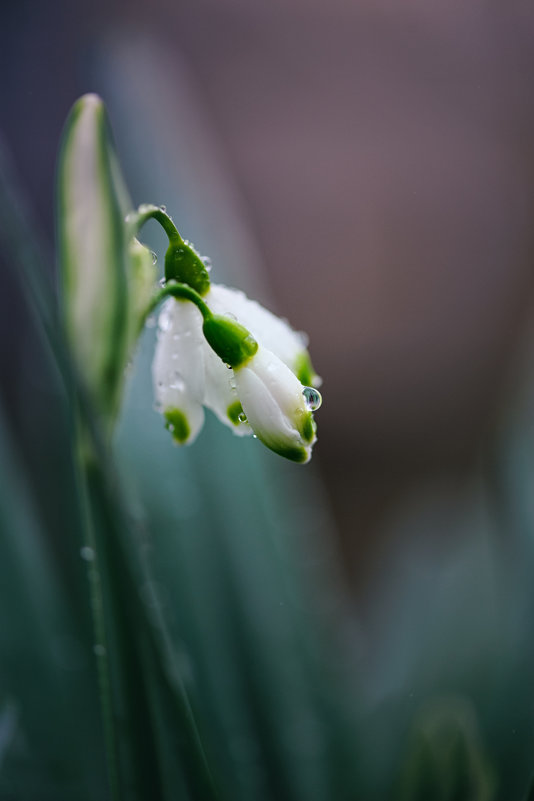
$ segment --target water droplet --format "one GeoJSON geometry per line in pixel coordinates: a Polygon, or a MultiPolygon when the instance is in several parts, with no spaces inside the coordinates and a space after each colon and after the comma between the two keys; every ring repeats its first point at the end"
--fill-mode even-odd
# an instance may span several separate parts
{"type": "Polygon", "coordinates": [[[172,326],[173,321],[171,313],[164,308],[160,315],[159,320],[159,326],[160,330],[164,331],[168,331],[172,326]]]}
{"type": "Polygon", "coordinates": [[[212,269],[212,262],[210,257],[205,256],[201,256],[201,260],[205,267],[207,272],[210,272],[212,269]]]}
{"type": "Polygon", "coordinates": [[[308,411],[316,411],[321,406],[322,402],[322,397],[320,393],[317,389],[310,387],[305,387],[302,394],[303,394],[308,411]]]}
{"type": "Polygon", "coordinates": [[[156,320],[155,316],[149,316],[146,320],[145,324],[147,328],[154,328],[156,324],[157,320],[156,320]]]}
{"type": "Polygon", "coordinates": [[[248,421],[246,414],[243,412],[242,412],[238,415],[238,419],[240,423],[247,423],[248,421]]]}
{"type": "Polygon", "coordinates": [[[106,648],[101,644],[98,643],[93,646],[93,651],[96,656],[104,656],[106,653],[106,648]]]}
{"type": "Polygon", "coordinates": [[[166,284],[166,280],[164,277],[160,279],[158,283],[160,287],[162,287],[163,288],[166,284]]]}
{"type": "Polygon", "coordinates": [[[88,546],[85,546],[81,548],[80,552],[80,556],[86,561],[93,561],[95,557],[94,549],[88,546]]]}
{"type": "Polygon", "coordinates": [[[253,434],[253,438],[256,439],[257,439],[257,435],[255,434],[253,434]]]}
{"type": "Polygon", "coordinates": [[[175,372],[174,376],[170,384],[170,388],[179,391],[183,391],[185,387],[185,382],[181,374],[177,372],[175,372]]]}
{"type": "Polygon", "coordinates": [[[232,377],[229,381],[228,383],[231,390],[235,390],[236,388],[236,382],[234,377],[232,377]]]}
{"type": "Polygon", "coordinates": [[[162,212],[166,213],[166,206],[164,205],[160,205],[160,207],[159,207],[162,212]]]}
{"type": "Polygon", "coordinates": [[[156,265],[158,260],[157,254],[153,251],[151,251],[152,263],[154,265],[156,265]]]}

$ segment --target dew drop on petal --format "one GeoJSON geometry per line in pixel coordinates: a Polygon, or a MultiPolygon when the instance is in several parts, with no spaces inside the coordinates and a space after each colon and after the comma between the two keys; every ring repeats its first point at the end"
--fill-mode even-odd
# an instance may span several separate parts
{"type": "Polygon", "coordinates": [[[157,254],[153,251],[151,251],[152,263],[154,265],[156,265],[158,260],[157,254]]]}
{"type": "Polygon", "coordinates": [[[321,406],[322,402],[322,397],[320,393],[317,389],[310,387],[305,387],[302,394],[303,394],[308,411],[316,411],[321,406]]]}
{"type": "Polygon", "coordinates": [[[172,315],[165,308],[161,313],[159,317],[159,327],[161,331],[168,331],[172,326],[173,321],[172,320],[172,315]]]}
{"type": "Polygon", "coordinates": [[[159,286],[163,288],[166,284],[166,280],[163,276],[158,282],[159,286]]]}
{"type": "Polygon", "coordinates": [[[159,207],[162,212],[166,213],[166,206],[164,205],[160,205],[160,207],[159,207]]]}
{"type": "Polygon", "coordinates": [[[248,422],[248,420],[246,414],[243,412],[241,412],[238,416],[238,421],[243,424],[248,422]]]}
{"type": "Polygon", "coordinates": [[[202,256],[201,255],[201,260],[207,272],[210,272],[212,268],[212,262],[210,257],[202,256]]]}
{"type": "Polygon", "coordinates": [[[170,388],[179,391],[183,391],[185,387],[185,383],[183,377],[179,372],[175,372],[172,380],[170,384],[170,388]]]}

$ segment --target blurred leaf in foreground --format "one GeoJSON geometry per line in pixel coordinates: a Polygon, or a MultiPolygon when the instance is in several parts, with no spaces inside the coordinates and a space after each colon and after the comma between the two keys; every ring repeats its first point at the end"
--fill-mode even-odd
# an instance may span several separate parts
{"type": "Polygon", "coordinates": [[[428,702],[415,721],[408,753],[404,762],[398,792],[394,797],[400,801],[491,801],[495,798],[493,775],[483,751],[474,710],[469,702],[460,697],[438,698],[428,702]]]}

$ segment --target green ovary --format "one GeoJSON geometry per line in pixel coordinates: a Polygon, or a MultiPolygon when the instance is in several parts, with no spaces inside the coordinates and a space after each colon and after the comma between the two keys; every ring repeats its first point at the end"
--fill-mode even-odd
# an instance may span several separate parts
{"type": "Polygon", "coordinates": [[[180,444],[184,444],[190,436],[190,427],[186,415],[180,410],[176,408],[166,409],[164,413],[164,417],[166,421],[165,426],[171,433],[174,441],[180,444]]]}

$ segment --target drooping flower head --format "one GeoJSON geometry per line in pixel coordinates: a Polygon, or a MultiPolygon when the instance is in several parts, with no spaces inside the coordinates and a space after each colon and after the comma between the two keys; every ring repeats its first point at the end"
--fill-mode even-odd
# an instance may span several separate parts
{"type": "Polygon", "coordinates": [[[322,382],[313,369],[307,349],[307,338],[241,291],[212,283],[204,260],[191,244],[181,239],[171,220],[155,207],[146,206],[139,210],[140,219],[153,215],[162,222],[170,238],[165,261],[165,285],[161,294],[168,297],[159,315],[158,336],[153,366],[153,376],[156,406],[162,413],[176,444],[191,444],[198,435],[204,422],[204,407],[212,412],[238,436],[254,435],[272,450],[296,462],[308,462],[316,436],[316,425],[312,414],[322,402],[317,388],[322,382]]]}
{"type": "Polygon", "coordinates": [[[157,347],[153,367],[156,399],[177,442],[188,445],[196,438],[203,424],[202,406],[209,409],[238,435],[254,435],[272,450],[296,462],[308,462],[316,436],[316,425],[312,414],[320,404],[320,396],[316,388],[305,386],[300,379],[301,374],[317,387],[321,382],[311,366],[304,335],[294,331],[288,324],[237,290],[213,283],[202,299],[210,315],[208,319],[190,302],[173,298],[167,300],[160,315],[157,347]],[[173,420],[180,420],[178,428],[173,420]]]}

